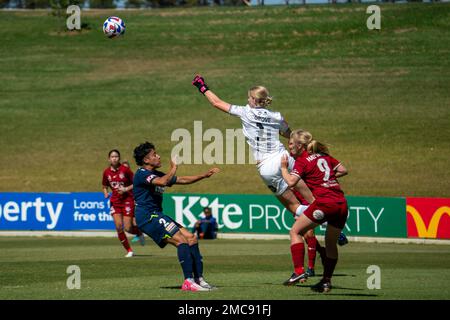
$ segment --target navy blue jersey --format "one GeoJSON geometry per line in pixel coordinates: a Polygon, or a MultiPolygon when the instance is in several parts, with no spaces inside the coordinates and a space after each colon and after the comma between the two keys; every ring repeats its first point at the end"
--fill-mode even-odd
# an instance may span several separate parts
{"type": "MultiPolygon", "coordinates": [[[[162,213],[162,206],[164,187],[156,186],[152,183],[154,179],[165,175],[165,173],[155,170],[148,170],[143,168],[139,168],[134,175],[133,184],[133,192],[136,206],[135,209],[135,214],[138,226],[139,225],[149,220],[152,214],[156,212],[162,213]]],[[[175,183],[177,179],[175,175],[168,183],[169,188],[175,183]]]]}

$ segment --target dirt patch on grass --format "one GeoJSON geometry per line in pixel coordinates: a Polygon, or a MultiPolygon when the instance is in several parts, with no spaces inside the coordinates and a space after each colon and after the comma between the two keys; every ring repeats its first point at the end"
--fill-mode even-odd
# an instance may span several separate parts
{"type": "Polygon", "coordinates": [[[81,30],[77,30],[71,31],[67,30],[63,31],[55,31],[49,32],[50,37],[51,36],[66,37],[70,37],[83,35],[88,33],[92,31],[91,29],[83,29],[81,30]]]}
{"type": "Polygon", "coordinates": [[[315,65],[313,65],[305,69],[292,72],[285,72],[277,74],[278,77],[290,79],[294,82],[302,83],[306,81],[309,82],[334,83],[337,81],[350,83],[355,82],[361,83],[372,82],[374,78],[386,80],[394,80],[398,77],[410,74],[406,68],[392,68],[378,69],[372,66],[371,62],[367,59],[356,58],[354,59],[337,59],[325,60],[315,65]]]}
{"type": "Polygon", "coordinates": [[[105,63],[104,60],[96,58],[90,60],[90,64],[93,66],[92,70],[83,76],[82,77],[83,79],[92,81],[103,80],[120,79],[130,76],[149,75],[161,72],[165,74],[171,70],[188,69],[192,69],[196,66],[202,66],[213,61],[212,58],[178,59],[153,59],[149,58],[133,59],[128,58],[123,60],[117,64],[105,63]]]}
{"type": "Polygon", "coordinates": [[[413,28],[404,28],[396,29],[395,28],[394,33],[398,34],[402,33],[415,32],[419,30],[415,27],[411,27],[413,28]]]}
{"type": "Polygon", "coordinates": [[[358,12],[365,11],[367,7],[360,7],[344,8],[338,7],[336,8],[328,6],[323,6],[319,7],[311,7],[303,8],[305,7],[294,9],[291,11],[298,14],[303,14],[311,12],[319,13],[328,12],[336,12],[341,13],[358,12]]]}

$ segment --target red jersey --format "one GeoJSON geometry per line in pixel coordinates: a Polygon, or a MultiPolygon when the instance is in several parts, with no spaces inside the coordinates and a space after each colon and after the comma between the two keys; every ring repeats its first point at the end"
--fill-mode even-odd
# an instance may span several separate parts
{"type": "MultiPolygon", "coordinates": [[[[294,194],[297,199],[299,200],[300,204],[305,205],[309,205],[309,204],[303,197],[300,192],[295,189],[295,187],[292,187],[291,190],[294,194]]],[[[295,159],[297,158],[294,154],[290,153],[290,156],[294,158],[295,159]]]]}
{"type": "Polygon", "coordinates": [[[340,162],[329,155],[323,154],[309,154],[308,152],[304,151],[296,160],[291,174],[296,175],[303,179],[307,186],[309,187],[315,198],[323,202],[336,202],[345,200],[344,194],[340,187],[335,175],[335,170],[340,164],[340,162]]]}
{"type": "Polygon", "coordinates": [[[133,184],[133,173],[130,168],[121,164],[116,170],[111,167],[106,168],[103,173],[103,177],[102,182],[103,186],[110,187],[112,190],[112,195],[110,200],[111,204],[120,205],[130,201],[134,201],[132,190],[119,195],[118,190],[119,186],[127,187],[133,184]]]}

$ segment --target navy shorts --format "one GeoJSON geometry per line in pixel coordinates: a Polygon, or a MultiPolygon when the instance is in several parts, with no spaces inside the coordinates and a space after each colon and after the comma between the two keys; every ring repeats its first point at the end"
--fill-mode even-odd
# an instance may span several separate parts
{"type": "Polygon", "coordinates": [[[164,248],[167,244],[163,239],[170,239],[183,227],[175,221],[170,217],[166,215],[160,214],[156,215],[152,215],[152,219],[146,223],[140,226],[139,225],[139,229],[153,239],[154,242],[159,245],[160,248],[164,248]]]}

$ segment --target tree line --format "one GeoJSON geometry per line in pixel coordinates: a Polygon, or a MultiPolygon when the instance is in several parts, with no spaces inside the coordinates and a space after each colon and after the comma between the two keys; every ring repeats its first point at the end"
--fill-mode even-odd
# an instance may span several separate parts
{"type": "MultiPolygon", "coordinates": [[[[0,0],[0,8],[18,8],[27,9],[50,8],[64,8],[72,4],[78,5],[82,7],[86,5],[91,8],[116,8],[118,0],[0,0]]],[[[122,0],[121,3],[127,8],[149,8],[179,6],[205,6],[214,4],[215,5],[249,5],[251,0],[122,0]]],[[[309,2],[306,0],[280,0],[280,3],[284,2],[286,5],[295,4],[305,4],[309,2]]],[[[256,5],[265,5],[265,0],[256,0],[256,5]]],[[[362,0],[345,0],[349,3],[360,3],[362,0]]],[[[395,2],[395,0],[380,0],[377,2],[395,2]]],[[[409,2],[423,2],[423,0],[406,0],[409,2]]],[[[336,3],[338,0],[326,0],[330,3],[336,3]]],[[[439,2],[439,0],[430,0],[433,2],[439,2]]]]}
{"type": "MultiPolygon", "coordinates": [[[[82,7],[87,6],[91,8],[117,8],[118,0],[0,0],[0,8],[36,9],[49,8],[54,8],[56,7],[63,8],[73,4],[82,7]]],[[[124,0],[120,2],[127,8],[149,8],[179,6],[205,6],[213,4],[218,5],[245,5],[248,0],[124,0]]]]}

